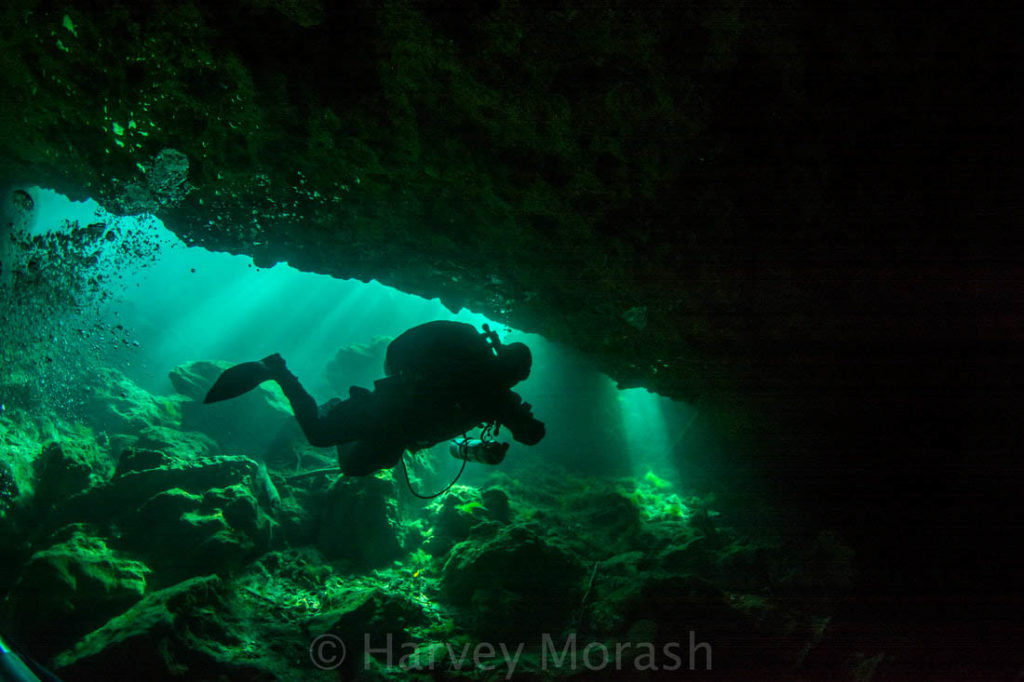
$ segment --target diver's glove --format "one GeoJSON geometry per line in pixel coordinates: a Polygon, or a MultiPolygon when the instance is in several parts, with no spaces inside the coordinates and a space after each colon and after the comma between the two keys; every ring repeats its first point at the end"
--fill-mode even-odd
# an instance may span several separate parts
{"type": "MultiPolygon", "coordinates": [[[[546,434],[546,429],[544,423],[534,418],[531,411],[532,407],[529,403],[521,402],[513,406],[500,421],[511,431],[514,439],[519,442],[528,445],[533,445],[539,442],[546,434]]],[[[511,393],[519,401],[518,395],[511,393]]]]}
{"type": "Polygon", "coordinates": [[[516,428],[509,426],[515,440],[526,445],[534,445],[544,438],[546,434],[546,428],[544,423],[531,417],[529,420],[520,425],[516,428]]]}

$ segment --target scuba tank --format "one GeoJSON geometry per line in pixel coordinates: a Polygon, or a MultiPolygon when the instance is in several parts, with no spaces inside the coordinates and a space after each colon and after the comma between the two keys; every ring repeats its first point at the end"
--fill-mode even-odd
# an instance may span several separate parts
{"type": "Polygon", "coordinates": [[[470,439],[462,437],[451,441],[449,445],[449,451],[452,456],[458,459],[492,465],[496,465],[502,462],[509,447],[509,443],[501,443],[492,440],[470,439]]]}

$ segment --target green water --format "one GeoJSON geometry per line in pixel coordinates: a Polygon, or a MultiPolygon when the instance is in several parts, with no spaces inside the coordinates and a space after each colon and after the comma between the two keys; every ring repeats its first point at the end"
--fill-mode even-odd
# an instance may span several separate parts
{"type": "Polygon", "coordinates": [[[611,674],[616,666],[661,676],[709,670],[716,645],[736,658],[715,661],[720,671],[760,656],[769,669],[788,670],[819,641],[827,608],[810,596],[844,588],[850,580],[848,551],[829,535],[799,546],[749,537],[732,526],[707,485],[695,486],[690,467],[717,445],[698,408],[616,384],[565,346],[371,282],[342,281],[278,266],[257,269],[248,258],[188,248],[152,218],[115,218],[92,206],[33,189],[35,214],[17,227],[5,262],[3,364],[0,389],[2,549],[0,632],[68,679],[382,679],[432,678],[489,679],[520,674],[543,678],[611,674]],[[320,403],[379,378],[386,341],[414,325],[438,319],[492,325],[506,342],[524,341],[535,357],[531,377],[515,387],[547,427],[547,436],[533,448],[514,443],[501,466],[470,464],[454,487],[429,502],[411,495],[443,490],[461,470],[444,443],[405,457],[406,465],[363,478],[303,473],[335,466],[334,450],[313,448],[303,439],[280,392],[270,384],[229,403],[205,406],[197,402],[223,367],[278,352],[320,403]],[[759,627],[776,644],[768,655],[751,642],[759,627]]]}

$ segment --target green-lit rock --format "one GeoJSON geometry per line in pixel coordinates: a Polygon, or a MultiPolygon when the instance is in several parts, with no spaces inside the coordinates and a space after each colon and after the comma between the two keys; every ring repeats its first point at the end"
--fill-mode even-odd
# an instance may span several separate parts
{"type": "Polygon", "coordinates": [[[86,387],[88,394],[83,407],[85,421],[98,432],[135,435],[152,426],[176,426],[180,418],[176,400],[151,395],[117,370],[103,368],[97,370],[95,375],[91,376],[86,387]]]}
{"type": "Polygon", "coordinates": [[[401,594],[377,588],[362,588],[347,591],[333,597],[330,606],[311,620],[309,626],[312,633],[332,632],[349,641],[360,641],[364,634],[383,635],[390,633],[396,638],[400,638],[411,627],[423,624],[424,618],[421,608],[401,594]]]}
{"type": "Polygon", "coordinates": [[[42,509],[46,509],[109,478],[112,473],[112,463],[106,453],[102,451],[91,438],[68,439],[52,442],[43,449],[42,454],[36,461],[36,471],[37,477],[35,502],[42,509]]]}
{"type": "MultiPolygon", "coordinates": [[[[224,643],[205,640],[206,636],[228,636],[218,613],[225,608],[219,591],[222,582],[214,576],[193,578],[152,594],[86,636],[71,648],[56,656],[53,662],[57,673],[69,679],[137,680],[142,679],[161,680],[186,677],[199,679],[231,667],[227,662],[233,652],[230,638],[224,643]]],[[[257,671],[250,668],[251,679],[258,679],[257,671]]]]}
{"type": "Polygon", "coordinates": [[[508,495],[504,491],[499,488],[491,488],[481,493],[481,501],[485,508],[488,518],[500,523],[506,523],[510,521],[512,517],[512,511],[508,495]]]}
{"type": "Polygon", "coordinates": [[[370,568],[384,565],[401,555],[399,536],[401,521],[398,515],[394,481],[381,476],[358,478],[340,478],[327,491],[315,545],[328,560],[349,562],[355,568],[370,568]]]}
{"type": "Polygon", "coordinates": [[[447,493],[431,502],[427,508],[431,515],[429,521],[432,531],[429,539],[424,548],[434,556],[443,556],[457,543],[467,539],[472,527],[483,520],[486,508],[482,501],[479,491],[471,487],[455,485],[447,493]]]}
{"type": "Polygon", "coordinates": [[[422,608],[400,593],[378,588],[363,588],[347,591],[333,597],[330,607],[311,619],[308,631],[315,636],[335,636],[345,642],[348,650],[342,673],[343,680],[362,672],[366,663],[380,658],[387,662],[387,650],[390,645],[392,671],[401,657],[409,653],[409,649],[402,649],[401,645],[412,640],[409,632],[411,628],[423,625],[426,621],[422,608]]]}
{"type": "Polygon", "coordinates": [[[462,542],[454,548],[443,570],[442,581],[443,594],[454,604],[462,608],[468,626],[482,637],[537,637],[542,632],[557,632],[567,624],[580,602],[584,568],[577,558],[531,531],[517,526],[505,526],[491,539],[462,542]]]}
{"type": "Polygon", "coordinates": [[[31,426],[24,419],[15,420],[0,416],[0,457],[10,474],[9,491],[12,495],[8,500],[8,508],[17,504],[23,504],[32,494],[34,487],[33,483],[35,476],[35,462],[40,452],[38,434],[34,433],[27,427],[31,426]]]}
{"type": "Polygon", "coordinates": [[[145,428],[141,431],[133,447],[143,449],[171,452],[186,461],[210,455],[219,454],[218,446],[210,437],[203,433],[195,431],[190,431],[163,425],[156,425],[145,428]]]}
{"type": "Polygon", "coordinates": [[[272,520],[263,513],[247,485],[240,483],[222,488],[213,488],[200,495],[176,488],[160,492],[148,499],[135,512],[122,515],[119,525],[123,530],[122,544],[145,558],[154,571],[153,584],[166,585],[198,573],[230,573],[267,548],[272,536],[272,520]]]}
{"type": "Polygon", "coordinates": [[[86,534],[81,530],[74,530],[70,539],[34,554],[23,567],[20,578],[5,599],[2,609],[5,630],[15,632],[21,640],[33,642],[33,653],[38,656],[48,656],[74,641],[75,637],[98,626],[142,597],[146,589],[149,569],[146,565],[111,549],[104,539],[86,534]]]}
{"type": "Polygon", "coordinates": [[[147,680],[242,680],[299,682],[305,680],[332,680],[334,673],[325,673],[312,666],[308,659],[310,637],[297,625],[280,626],[231,596],[231,587],[215,575],[192,578],[147,596],[124,613],[115,617],[54,658],[53,664],[56,673],[65,679],[98,679],[122,681],[147,680]]]}
{"type": "Polygon", "coordinates": [[[252,391],[234,399],[210,404],[202,403],[206,393],[223,370],[231,366],[228,362],[196,361],[184,364],[171,371],[169,378],[176,391],[190,400],[181,403],[182,428],[204,433],[216,442],[221,452],[229,454],[244,454],[257,459],[288,460],[294,466],[291,442],[303,439],[287,400],[278,386],[272,382],[265,382],[252,391]]]}
{"type": "Polygon", "coordinates": [[[162,450],[152,450],[144,448],[129,448],[121,452],[114,475],[116,479],[133,472],[141,472],[149,470],[164,469],[183,464],[181,458],[162,450]]]}
{"type": "Polygon", "coordinates": [[[133,511],[149,498],[163,491],[177,488],[194,493],[202,493],[211,488],[229,486],[241,482],[256,469],[256,463],[245,457],[209,457],[186,460],[167,453],[146,452],[127,455],[131,463],[120,468],[118,475],[102,485],[98,485],[70,498],[58,508],[51,522],[56,524],[73,520],[84,520],[96,522],[108,522],[133,511]]]}

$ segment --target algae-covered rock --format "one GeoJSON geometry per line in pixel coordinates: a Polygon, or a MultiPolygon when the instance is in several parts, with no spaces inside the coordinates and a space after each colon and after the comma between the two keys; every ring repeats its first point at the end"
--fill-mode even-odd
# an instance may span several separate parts
{"type": "Polygon", "coordinates": [[[483,503],[479,491],[467,486],[455,485],[443,495],[431,502],[427,507],[429,522],[432,532],[425,546],[426,551],[435,556],[442,556],[458,543],[468,538],[473,526],[481,522],[487,509],[483,503]]]}
{"type": "Polygon", "coordinates": [[[157,585],[166,585],[198,573],[215,573],[226,574],[237,569],[269,546],[272,536],[273,521],[260,508],[247,484],[238,483],[222,488],[212,488],[201,494],[175,488],[157,493],[144,502],[136,511],[122,515],[118,523],[123,531],[122,544],[142,556],[154,571],[152,582],[157,585]]]}
{"type": "Polygon", "coordinates": [[[378,476],[357,478],[339,478],[327,492],[315,545],[328,560],[345,560],[355,568],[379,567],[397,558],[401,553],[399,534],[401,523],[398,513],[394,480],[378,476]]]}
{"type": "Polygon", "coordinates": [[[293,417],[289,403],[280,389],[274,382],[265,382],[253,390],[235,399],[209,404],[201,402],[222,371],[232,366],[229,362],[193,361],[175,368],[169,375],[172,384],[179,393],[189,399],[181,403],[182,427],[187,430],[203,432],[219,444],[220,452],[232,454],[245,454],[258,459],[282,459],[274,455],[280,450],[286,451],[284,459],[294,459],[289,442],[303,438],[293,417]]]}
{"type": "Polygon", "coordinates": [[[102,451],[91,437],[64,438],[58,442],[53,442],[46,446],[35,463],[37,478],[35,489],[35,502],[42,509],[46,509],[109,478],[112,473],[113,465],[107,453],[102,451]]]}
{"type": "Polygon", "coordinates": [[[363,638],[363,634],[384,635],[390,633],[397,639],[410,628],[425,623],[422,608],[401,594],[379,588],[370,587],[347,590],[338,595],[333,595],[329,607],[310,620],[309,626],[311,633],[330,632],[352,641],[363,638]]]}
{"type": "Polygon", "coordinates": [[[7,484],[7,509],[25,502],[33,493],[33,482],[35,475],[35,461],[41,451],[37,434],[32,433],[24,420],[16,420],[0,415],[0,458],[9,476],[7,484]]]}
{"type": "Polygon", "coordinates": [[[322,584],[330,569],[322,564],[308,565],[300,555],[271,553],[259,565],[260,571],[238,581],[227,581],[216,576],[194,577],[149,595],[54,658],[55,672],[66,679],[144,680],[215,680],[304,682],[310,680],[356,679],[351,673],[362,671],[364,633],[377,638],[371,645],[386,646],[386,632],[404,641],[402,633],[424,621],[419,608],[403,597],[373,587],[346,588],[334,594],[328,605],[304,589],[322,584]],[[319,670],[310,659],[310,649],[317,637],[339,637],[349,646],[342,677],[336,669],[319,670]],[[316,611],[293,608],[289,601],[299,602],[317,601],[316,611]]]}
{"type": "Polygon", "coordinates": [[[506,523],[510,521],[512,517],[512,511],[508,495],[504,491],[499,488],[491,488],[481,492],[481,502],[484,506],[488,517],[492,520],[501,523],[506,523]]]}
{"type": "Polygon", "coordinates": [[[153,425],[142,430],[132,447],[139,449],[158,450],[172,453],[185,460],[217,454],[218,450],[216,443],[206,434],[195,431],[188,431],[177,428],[161,425],[153,425]]]}
{"type": "Polygon", "coordinates": [[[421,606],[413,602],[405,595],[376,587],[361,587],[333,595],[330,606],[308,621],[308,632],[314,637],[334,637],[346,643],[347,655],[339,671],[342,679],[374,679],[365,677],[365,664],[373,661],[367,656],[383,656],[386,660],[389,646],[391,650],[391,666],[409,651],[401,648],[402,644],[411,641],[410,630],[425,623],[426,619],[421,606]]]}
{"type": "MultiPolygon", "coordinates": [[[[220,593],[221,581],[213,575],[193,578],[149,595],[126,611],[114,617],[53,660],[55,672],[68,679],[136,680],[142,679],[161,680],[177,678],[210,679],[231,669],[230,661],[239,654],[229,645],[234,644],[222,621],[223,601],[220,593]],[[218,636],[227,641],[218,641],[218,636]]],[[[242,666],[258,679],[257,665],[242,666]]]]}
{"type": "Polygon", "coordinates": [[[257,469],[256,463],[244,457],[212,457],[187,460],[156,451],[129,451],[122,459],[118,474],[108,482],[91,488],[68,499],[49,515],[39,533],[76,521],[85,521],[121,534],[121,545],[140,554],[154,569],[153,583],[161,585],[198,573],[229,572],[276,541],[282,541],[274,522],[260,506],[253,492],[253,474],[257,469]]]}
{"type": "Polygon", "coordinates": [[[565,625],[580,602],[584,567],[573,555],[528,529],[513,525],[502,528],[490,539],[462,542],[454,548],[443,570],[442,591],[452,603],[462,608],[472,630],[482,636],[537,637],[542,632],[557,632],[565,625]]]}
{"type": "Polygon", "coordinates": [[[129,473],[168,468],[185,464],[180,457],[162,450],[153,450],[142,448],[131,448],[121,451],[113,478],[118,479],[129,473]]]}
{"type": "Polygon", "coordinates": [[[194,493],[202,493],[211,488],[230,486],[241,482],[257,468],[256,463],[245,457],[203,457],[187,460],[167,453],[148,451],[133,451],[121,457],[129,462],[118,467],[118,474],[109,481],[73,496],[58,508],[51,522],[57,524],[77,520],[105,522],[133,511],[146,500],[160,492],[177,488],[194,493]]]}
{"type": "Polygon", "coordinates": [[[8,628],[27,641],[32,641],[37,655],[47,656],[70,644],[76,636],[98,626],[142,597],[146,589],[149,567],[110,548],[105,540],[76,529],[68,540],[33,554],[24,566],[20,577],[3,603],[3,618],[8,628]]]}
{"type": "Polygon", "coordinates": [[[103,368],[96,371],[86,386],[88,394],[82,409],[86,423],[98,432],[102,431],[111,434],[137,434],[152,426],[176,426],[180,418],[176,400],[150,394],[117,370],[103,368]]]}

